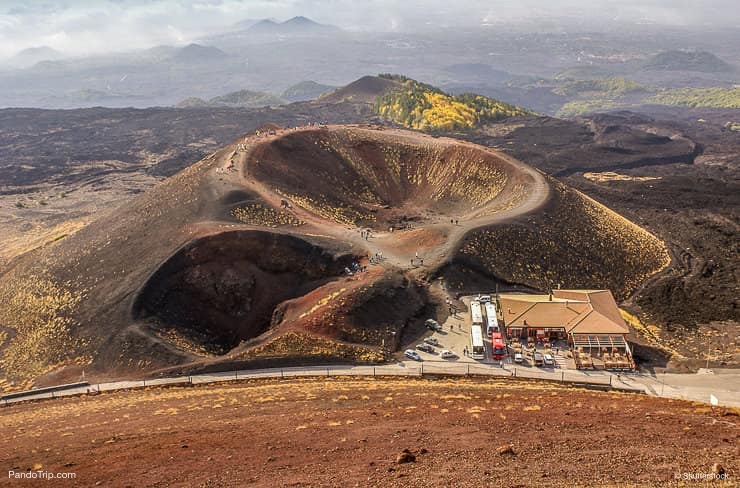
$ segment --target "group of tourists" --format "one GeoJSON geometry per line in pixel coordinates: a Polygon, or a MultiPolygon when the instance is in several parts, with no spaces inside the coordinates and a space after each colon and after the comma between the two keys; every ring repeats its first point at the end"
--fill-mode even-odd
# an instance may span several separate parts
{"type": "Polygon", "coordinates": [[[344,271],[347,276],[352,276],[358,273],[363,272],[367,270],[367,266],[360,265],[360,264],[356,262],[352,262],[350,266],[344,268],[344,271]]]}

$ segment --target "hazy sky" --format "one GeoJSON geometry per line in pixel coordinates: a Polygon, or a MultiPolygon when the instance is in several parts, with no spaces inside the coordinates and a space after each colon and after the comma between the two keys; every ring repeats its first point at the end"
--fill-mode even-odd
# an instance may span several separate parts
{"type": "Polygon", "coordinates": [[[235,22],[245,19],[274,18],[281,20],[300,15],[353,30],[400,31],[439,25],[447,26],[560,18],[635,21],[643,20],[672,25],[699,24],[713,26],[740,26],[740,0],[501,0],[266,0],[0,0],[0,58],[8,57],[25,48],[39,46],[49,46],[69,54],[87,54],[145,48],[161,44],[181,44],[211,34],[228,31],[235,22]]]}

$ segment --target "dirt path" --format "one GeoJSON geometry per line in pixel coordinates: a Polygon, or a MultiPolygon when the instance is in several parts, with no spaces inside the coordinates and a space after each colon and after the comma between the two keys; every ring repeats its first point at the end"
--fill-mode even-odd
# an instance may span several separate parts
{"type": "MultiPolygon", "coordinates": [[[[477,228],[503,222],[536,210],[547,201],[550,190],[549,185],[541,172],[507,155],[463,141],[439,137],[437,141],[484,150],[494,155],[512,167],[514,174],[508,180],[502,192],[489,202],[462,215],[441,215],[427,219],[418,227],[408,230],[372,232],[369,238],[363,237],[361,228],[350,227],[328,220],[295,204],[290,210],[296,217],[306,222],[308,226],[301,234],[322,236],[349,243],[362,250],[369,256],[382,255],[382,265],[416,273],[432,270],[441,265],[454,251],[465,234],[477,228]],[[517,191],[527,193],[521,200],[507,206],[507,200],[514,198],[517,191]],[[458,223],[451,223],[450,219],[455,219],[458,223]]],[[[315,126],[302,128],[279,130],[269,135],[255,136],[227,156],[220,166],[230,181],[255,193],[276,208],[280,208],[283,197],[249,174],[247,162],[253,149],[258,145],[271,142],[289,133],[316,130],[315,126]]],[[[406,141],[425,143],[430,136],[385,128],[384,135],[391,136],[402,134],[406,141]]]]}

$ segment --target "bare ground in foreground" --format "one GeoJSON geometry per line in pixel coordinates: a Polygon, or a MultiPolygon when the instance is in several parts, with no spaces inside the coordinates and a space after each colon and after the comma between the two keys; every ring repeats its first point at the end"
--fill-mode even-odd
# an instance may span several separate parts
{"type": "MultiPolygon", "coordinates": [[[[0,409],[0,434],[5,441],[0,449],[3,470],[42,469],[49,472],[75,472],[77,485],[139,486],[430,486],[662,486],[691,485],[696,482],[674,481],[676,473],[711,473],[716,462],[728,470],[729,486],[737,475],[738,410],[714,409],[702,404],[636,395],[588,391],[543,383],[465,379],[322,379],[256,380],[226,385],[138,390],[14,405],[0,409]],[[397,464],[396,458],[406,448],[416,456],[416,462],[397,464]],[[511,445],[511,453],[500,454],[499,447],[511,445]]],[[[20,484],[3,476],[0,485],[20,484]]]]}

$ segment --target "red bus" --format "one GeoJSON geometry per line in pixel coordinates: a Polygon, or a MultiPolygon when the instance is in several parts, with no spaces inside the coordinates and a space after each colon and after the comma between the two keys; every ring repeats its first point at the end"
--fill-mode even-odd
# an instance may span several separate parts
{"type": "Polygon", "coordinates": [[[506,347],[505,347],[502,334],[499,332],[494,332],[492,335],[492,355],[493,359],[500,360],[504,358],[506,351],[506,347]]]}

